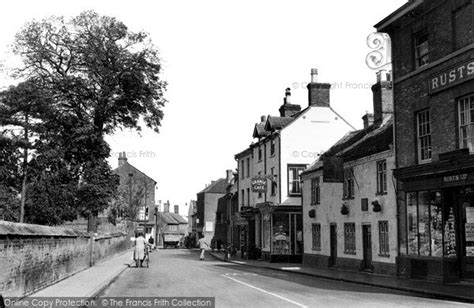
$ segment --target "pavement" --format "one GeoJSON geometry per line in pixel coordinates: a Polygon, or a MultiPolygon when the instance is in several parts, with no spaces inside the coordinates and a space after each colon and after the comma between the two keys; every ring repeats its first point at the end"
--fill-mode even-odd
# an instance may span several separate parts
{"type": "Polygon", "coordinates": [[[269,269],[277,271],[290,272],[321,278],[384,288],[401,291],[417,293],[428,297],[458,301],[470,303],[474,303],[474,282],[446,283],[426,281],[427,280],[403,279],[395,277],[362,272],[328,268],[315,268],[293,263],[271,263],[263,261],[251,260],[246,260],[238,258],[233,258],[227,261],[224,261],[224,252],[209,252],[213,257],[221,261],[233,263],[242,265],[269,269]]]}
{"type": "Polygon", "coordinates": [[[62,280],[35,293],[29,295],[28,297],[79,297],[89,299],[93,298],[108,286],[124,271],[135,263],[132,259],[133,250],[127,250],[126,252],[120,253],[62,280]]]}

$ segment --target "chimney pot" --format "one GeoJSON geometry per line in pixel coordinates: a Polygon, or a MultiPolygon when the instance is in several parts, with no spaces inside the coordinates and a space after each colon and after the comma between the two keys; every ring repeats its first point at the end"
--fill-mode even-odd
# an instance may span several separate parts
{"type": "Polygon", "coordinates": [[[364,129],[366,129],[371,125],[373,124],[374,120],[374,115],[370,113],[366,113],[362,118],[363,119],[364,129]]]}
{"type": "Polygon", "coordinates": [[[317,82],[318,70],[317,68],[312,68],[311,71],[311,81],[312,83],[316,83],[317,82]]]}
{"type": "Polygon", "coordinates": [[[118,167],[120,167],[124,165],[127,161],[126,153],[124,152],[120,152],[119,154],[118,163],[118,167]]]}
{"type": "Polygon", "coordinates": [[[261,122],[266,122],[266,117],[267,116],[263,115],[261,117],[261,122]]]}

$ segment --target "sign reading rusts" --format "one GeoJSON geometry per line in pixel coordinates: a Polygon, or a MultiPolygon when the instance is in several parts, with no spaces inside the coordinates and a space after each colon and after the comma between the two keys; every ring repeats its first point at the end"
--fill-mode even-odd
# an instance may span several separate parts
{"type": "Polygon", "coordinates": [[[253,177],[251,180],[252,191],[254,192],[261,193],[266,193],[267,191],[267,179],[266,177],[258,176],[257,177],[253,177]]]}
{"type": "Polygon", "coordinates": [[[450,183],[454,182],[465,181],[467,178],[467,174],[458,174],[460,175],[456,175],[444,176],[443,178],[443,182],[446,183],[450,183]]]}
{"type": "Polygon", "coordinates": [[[432,94],[443,90],[460,83],[474,78],[474,58],[443,71],[432,76],[429,81],[429,93],[432,94]]]}

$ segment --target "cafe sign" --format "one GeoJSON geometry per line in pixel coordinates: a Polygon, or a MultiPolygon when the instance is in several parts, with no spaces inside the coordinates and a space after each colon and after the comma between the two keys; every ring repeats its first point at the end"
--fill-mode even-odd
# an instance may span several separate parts
{"type": "Polygon", "coordinates": [[[258,176],[257,177],[253,177],[251,180],[251,184],[252,190],[253,192],[262,193],[266,193],[267,191],[267,179],[266,177],[258,176]]]}
{"type": "Polygon", "coordinates": [[[433,94],[446,89],[457,84],[461,83],[474,78],[474,59],[469,59],[471,60],[466,61],[451,68],[431,76],[429,83],[429,94],[433,94]]]}

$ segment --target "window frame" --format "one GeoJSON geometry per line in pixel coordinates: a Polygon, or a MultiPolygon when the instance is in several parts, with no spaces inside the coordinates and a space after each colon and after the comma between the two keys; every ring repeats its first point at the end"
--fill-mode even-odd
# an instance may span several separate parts
{"type": "Polygon", "coordinates": [[[288,164],[287,167],[287,187],[288,191],[287,192],[288,196],[301,196],[302,194],[302,182],[300,176],[306,167],[306,165],[302,164],[288,164]],[[295,169],[295,173],[297,178],[290,181],[290,171],[291,169],[295,169]],[[297,192],[292,192],[293,189],[292,189],[295,182],[299,182],[297,186],[299,191],[297,192]]]}
{"type": "Polygon", "coordinates": [[[351,222],[353,223],[344,223],[344,253],[347,254],[356,254],[356,234],[355,223],[351,222]]]}
{"type": "Polygon", "coordinates": [[[321,224],[319,223],[312,223],[312,250],[315,251],[321,251],[321,224]]]}
{"type": "Polygon", "coordinates": [[[474,153],[474,120],[472,114],[474,111],[474,94],[468,94],[458,99],[458,105],[457,103],[458,111],[458,136],[459,140],[458,145],[459,149],[468,148],[470,153],[474,153]],[[465,128],[465,132],[466,136],[463,136],[464,132],[463,128],[465,128]],[[460,107],[462,103],[463,108],[460,107]],[[466,110],[466,103],[468,108],[466,110]],[[465,116],[461,115],[465,113],[465,116]],[[464,146],[464,140],[466,144],[464,146]]]}
{"type": "Polygon", "coordinates": [[[378,222],[379,232],[379,256],[388,257],[390,256],[390,248],[389,237],[390,239],[389,230],[389,224],[388,220],[383,220],[385,221],[380,221],[378,222]]]}
{"type": "Polygon", "coordinates": [[[350,199],[354,199],[355,193],[355,182],[353,168],[351,167],[352,168],[348,168],[344,169],[343,191],[343,199],[345,200],[350,199]]]}
{"type": "Polygon", "coordinates": [[[429,44],[429,38],[427,30],[423,30],[413,35],[413,51],[414,55],[415,69],[418,69],[423,67],[429,64],[430,63],[430,59],[429,57],[430,53],[429,44]],[[426,50],[425,52],[419,51],[423,49],[427,49],[426,50]]]}
{"type": "Polygon", "coordinates": [[[270,157],[274,156],[275,155],[276,141],[275,139],[271,139],[270,142],[270,157]]]}
{"type": "Polygon", "coordinates": [[[320,178],[319,176],[311,179],[311,205],[316,205],[320,204],[320,178]]]}
{"type": "Polygon", "coordinates": [[[271,184],[270,195],[272,196],[276,196],[276,187],[274,183],[275,168],[273,167],[272,166],[270,170],[271,172],[272,177],[271,184]]]}
{"type": "Polygon", "coordinates": [[[386,194],[387,192],[387,185],[388,187],[387,180],[387,163],[386,159],[378,161],[377,161],[376,165],[377,177],[377,194],[386,194]]]}
{"type": "Polygon", "coordinates": [[[416,119],[417,153],[417,157],[419,164],[428,163],[432,161],[432,151],[431,128],[431,118],[430,109],[425,109],[418,111],[415,115],[416,119]],[[429,155],[427,158],[423,157],[425,151],[428,151],[429,155]],[[430,145],[425,145],[428,143],[430,145]]]}

